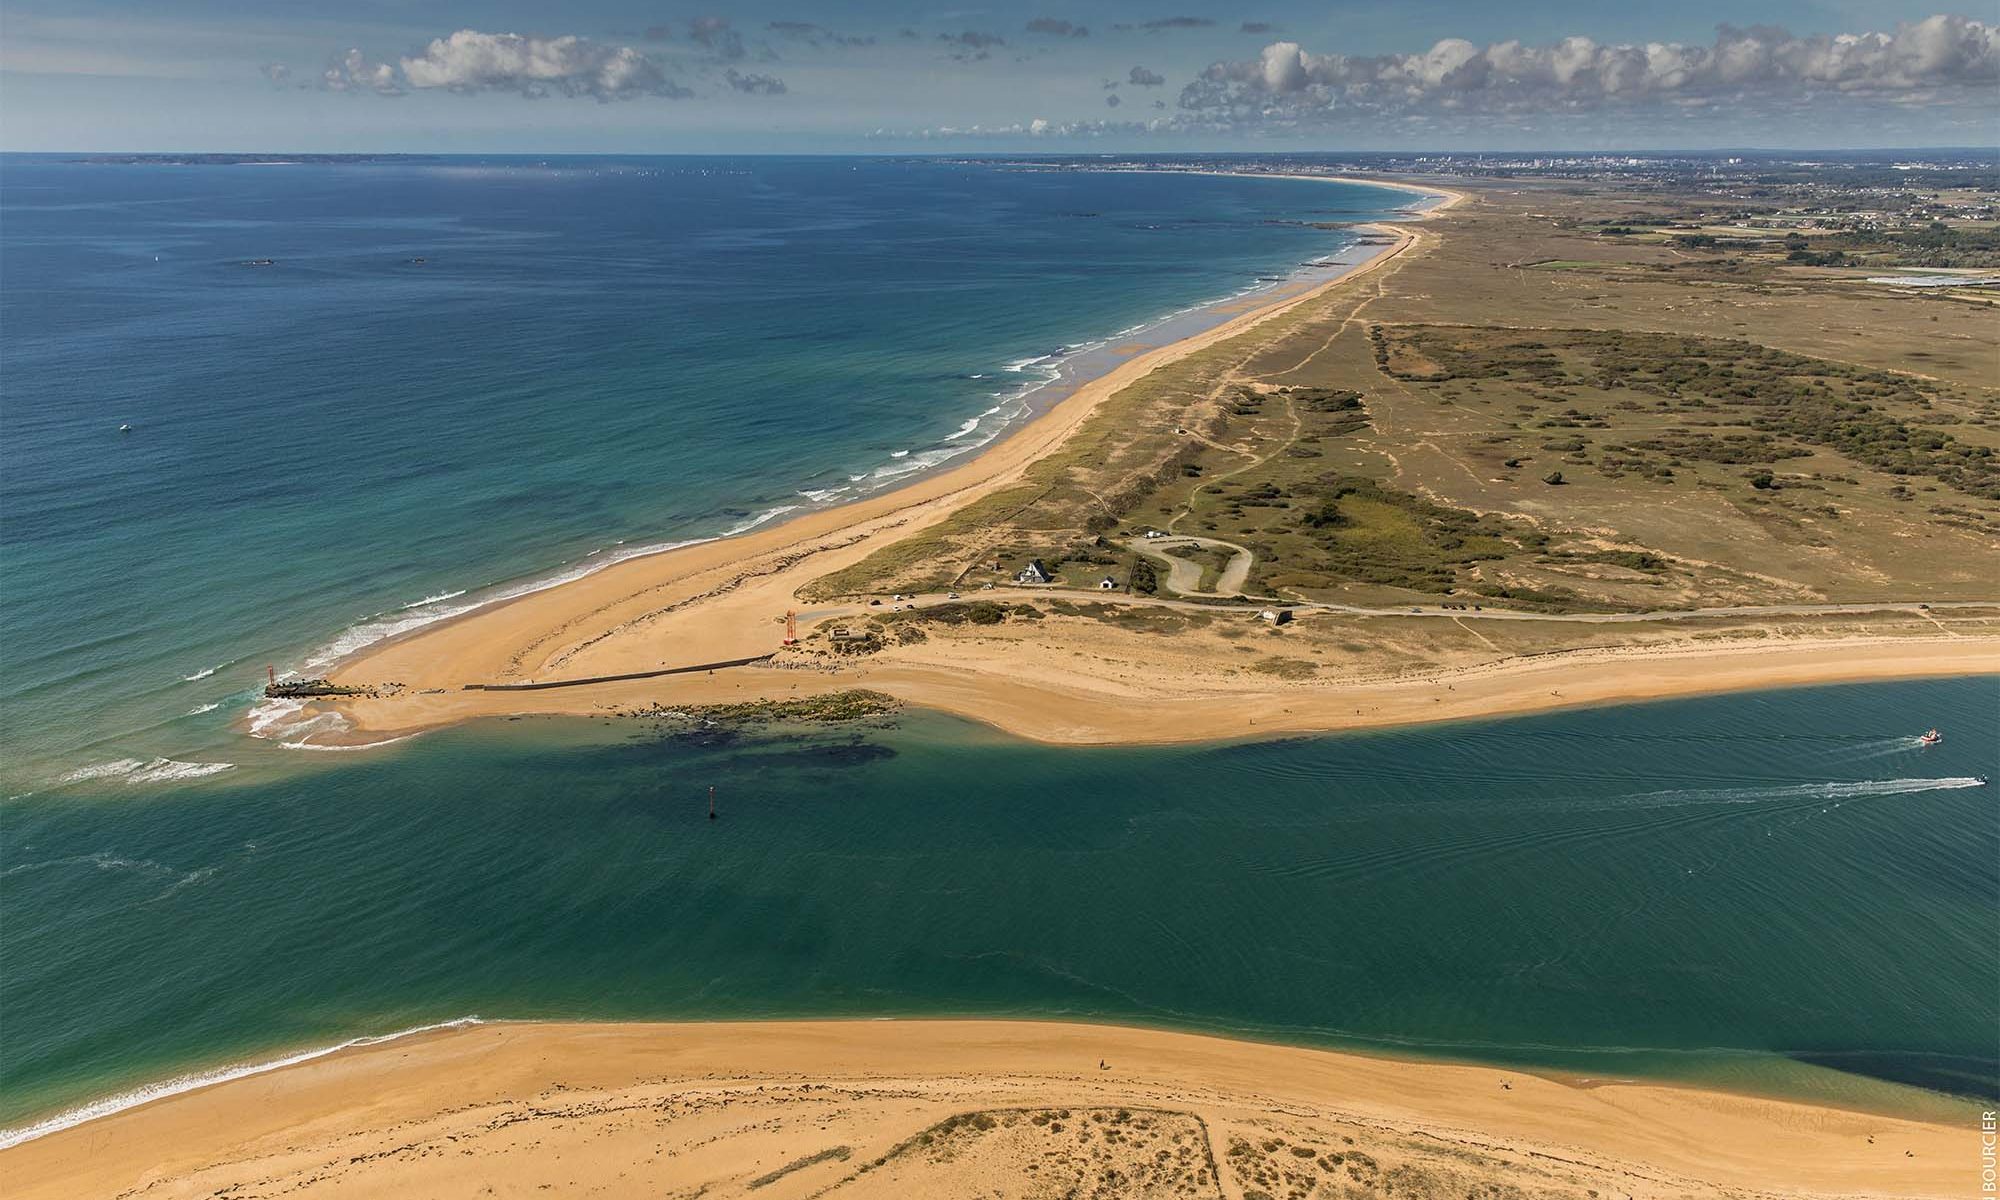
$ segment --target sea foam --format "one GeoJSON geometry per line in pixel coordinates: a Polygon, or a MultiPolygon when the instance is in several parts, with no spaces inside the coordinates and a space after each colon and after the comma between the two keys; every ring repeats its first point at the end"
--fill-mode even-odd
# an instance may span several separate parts
{"type": "MultiPolygon", "coordinates": [[[[739,535],[797,509],[799,505],[780,505],[755,513],[712,536],[630,546],[620,542],[607,549],[596,550],[558,572],[501,585],[475,595],[463,588],[406,605],[392,612],[374,614],[357,622],[306,657],[303,671],[287,672],[292,676],[320,671],[372,644],[495,604],[573,581],[622,562],[739,535]],[[464,603],[453,604],[449,601],[470,596],[464,603]]],[[[251,733],[262,735],[258,713],[253,711],[251,733]]],[[[266,708],[263,724],[269,726],[272,717],[284,714],[266,708]]]]}
{"type": "MultiPolygon", "coordinates": [[[[992,443],[1017,421],[1033,412],[1032,395],[1062,379],[1064,365],[1079,356],[1207,309],[1215,308],[1276,286],[1271,282],[1253,281],[1227,295],[1200,300],[1123,329],[1116,334],[1063,345],[1056,350],[1015,359],[1002,367],[1007,374],[1032,376],[1011,389],[990,394],[994,403],[928,449],[902,448],[889,452],[890,463],[847,477],[856,488],[802,489],[795,494],[818,507],[893,485],[910,476],[992,443]]],[[[361,619],[305,659],[303,674],[320,672],[370,645],[490,605],[565,583],[627,560],[734,536],[802,507],[787,504],[760,512],[714,536],[591,552],[582,559],[547,575],[470,594],[466,589],[444,592],[402,606],[399,610],[361,619]]],[[[260,732],[254,714],[252,733],[260,732]]]]}
{"type": "Polygon", "coordinates": [[[96,1119],[174,1095],[311,1061],[343,1050],[380,1044],[423,1033],[483,1024],[476,1015],[448,1021],[424,1025],[384,1035],[360,1037],[263,1062],[231,1066],[204,1072],[187,1074],[106,1097],[60,1113],[30,1125],[0,1131],[0,1151],[96,1119]]]}
{"type": "Polygon", "coordinates": [[[232,769],[235,764],[223,762],[189,762],[165,758],[156,758],[151,760],[121,759],[76,768],[58,777],[57,784],[67,784],[115,778],[132,785],[178,782],[201,778],[232,769]]]}

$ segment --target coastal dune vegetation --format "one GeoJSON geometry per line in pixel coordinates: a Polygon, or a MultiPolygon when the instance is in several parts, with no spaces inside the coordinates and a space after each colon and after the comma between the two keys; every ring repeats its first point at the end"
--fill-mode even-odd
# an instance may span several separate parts
{"type": "MultiPolygon", "coordinates": [[[[1549,240],[1519,208],[1558,199],[1540,194],[1529,200],[1489,196],[1450,217],[1443,244],[1387,272],[1376,288],[1336,293],[1157,372],[1108,400],[1083,432],[1012,485],[810,587],[808,597],[953,588],[1001,579],[1032,557],[1079,586],[1102,567],[1132,568],[1152,528],[1242,544],[1255,555],[1247,592],[1270,600],[1384,602],[1447,597],[1561,613],[1884,598],[1890,577],[1910,596],[1990,599],[1986,561],[2000,532],[2000,395],[1969,350],[1949,375],[1896,370],[1900,338],[1977,339],[1977,313],[1927,297],[1895,304],[1946,310],[1951,328],[1906,330],[1843,347],[1883,361],[1847,361],[1787,348],[1819,349],[1823,327],[1880,307],[1834,283],[1746,284],[1726,289],[1675,278],[1639,293],[1636,285],[1575,296],[1574,281],[1517,263],[1522,243],[1549,240]],[[1757,316],[1761,340],[1716,334],[1716,308],[1757,316]],[[1492,288],[1496,274],[1514,283],[1504,306],[1436,300],[1492,288]]],[[[1567,205],[1616,207],[1618,198],[1583,196],[1567,205]]]]}

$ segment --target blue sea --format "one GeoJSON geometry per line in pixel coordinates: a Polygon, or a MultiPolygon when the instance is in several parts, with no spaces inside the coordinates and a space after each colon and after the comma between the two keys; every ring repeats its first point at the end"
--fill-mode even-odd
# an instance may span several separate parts
{"type": "Polygon", "coordinates": [[[1390,216],[1406,195],[1322,182],[1042,171],[930,161],[767,159],[446,160],[290,167],[119,166],[0,158],[0,708],[6,744],[0,838],[0,1125],[19,1127],[92,1103],[348,1040],[459,1019],[975,1014],[1114,1020],[1614,1076],[1650,1075],[1925,1113],[2000,1094],[2000,804],[2000,678],[1788,690],[1318,738],[1174,748],[1047,748],[924,711],[861,725],[691,737],[636,721],[528,720],[474,724],[368,752],[299,752],[237,731],[267,666],[302,672],[366,638],[647,547],[714,535],[905,479],[1001,432],[1104,343],[1341,252],[1353,234],[1315,225],[1390,216]],[[1946,744],[1924,751],[1911,735],[1941,722],[1946,744]]]}
{"type": "Polygon", "coordinates": [[[1313,226],[1395,215],[1409,194],[1331,182],[1076,172],[869,159],[448,159],[336,165],[120,165],[12,155],[0,160],[0,358],[5,400],[0,492],[7,577],[0,701],[9,729],[6,794],[119,776],[144,784],[247,763],[230,729],[271,667],[308,674],[370,639],[647,548],[726,533],[885,485],[979,447],[1024,414],[1064,367],[1110,337],[1295,272],[1354,243],[1351,232],[1313,226]]]}

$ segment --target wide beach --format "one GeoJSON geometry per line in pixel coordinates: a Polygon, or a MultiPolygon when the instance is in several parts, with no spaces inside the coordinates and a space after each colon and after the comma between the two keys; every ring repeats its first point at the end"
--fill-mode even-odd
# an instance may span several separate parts
{"type": "Polygon", "coordinates": [[[1306,1184],[1355,1165],[1357,1183],[1399,1177],[1405,1188],[1477,1183],[1669,1196],[1763,1193],[1914,1197],[1960,1195],[1976,1184],[1975,1121],[1920,1121],[1656,1084],[1388,1060],[1127,1028],[1049,1023],[892,1021],[666,1025],[495,1024],[418,1034],[181,1094],[0,1152],[10,1196],[269,1194],[309,1184],[319,1193],[359,1196],[490,1194],[497,1179],[516,1189],[607,1195],[920,1196],[1095,1179],[1116,1169],[1137,1189],[1167,1160],[1189,1195],[1222,1195],[1303,1170],[1306,1184]]]}

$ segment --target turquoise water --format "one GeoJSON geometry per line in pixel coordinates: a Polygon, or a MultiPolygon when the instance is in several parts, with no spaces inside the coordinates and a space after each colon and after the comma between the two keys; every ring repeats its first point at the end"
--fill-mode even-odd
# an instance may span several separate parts
{"type": "Polygon", "coordinates": [[[851,496],[981,444],[1100,340],[1342,248],[1350,235],[1301,223],[1379,217],[1407,196],[1312,182],[1005,171],[940,163],[793,159],[471,160],[300,168],[104,167],[9,155],[0,169],[0,558],[0,714],[7,750],[0,768],[0,1122],[9,1125],[179,1074],[449,1019],[971,1013],[1131,1021],[1610,1074],[1651,1074],[1908,1108],[1924,1095],[2000,1093],[2000,821],[1994,799],[2000,680],[1789,691],[1384,733],[1200,748],[1055,750],[915,712],[882,726],[686,741],[632,722],[496,721],[365,753],[299,753],[234,733],[267,664],[308,671],[342,646],[624,553],[851,496]],[[1910,735],[1937,722],[1949,741],[1918,752],[1910,735]],[[701,818],[710,784],[727,815],[701,818]]]}
{"type": "Polygon", "coordinates": [[[2000,1068],[2000,808],[1973,777],[2000,774],[2000,678],[1770,692],[1346,736],[1178,749],[1066,749],[1024,744],[939,716],[905,713],[886,726],[690,742],[633,722],[522,721],[462,728],[265,782],[227,776],[150,795],[38,796],[6,807],[4,1123],[187,1070],[464,1016],[606,1018],[965,1013],[1116,1019],[1616,1075],[1650,1074],[1902,1107],[1913,1095],[1886,1081],[1993,1097],[2000,1068]],[[1936,719],[1947,726],[1944,746],[1920,751],[1911,736],[1936,719]],[[717,786],[723,818],[703,819],[707,786],[717,786]]]}
{"type": "Polygon", "coordinates": [[[1410,203],[1408,194],[1323,182],[1051,172],[863,159],[465,159],[330,166],[235,167],[117,166],[11,154],[0,161],[0,361],[6,436],[0,439],[0,545],[7,576],[0,616],[0,702],[8,737],[0,795],[42,790],[68,778],[144,787],[262,759],[231,732],[269,666],[310,673],[367,639],[642,547],[704,537],[858,494],[975,448],[1021,414],[1034,388],[1090,344],[1199,302],[1228,296],[1350,245],[1350,233],[1306,224],[1368,220],[1410,203]]]}

